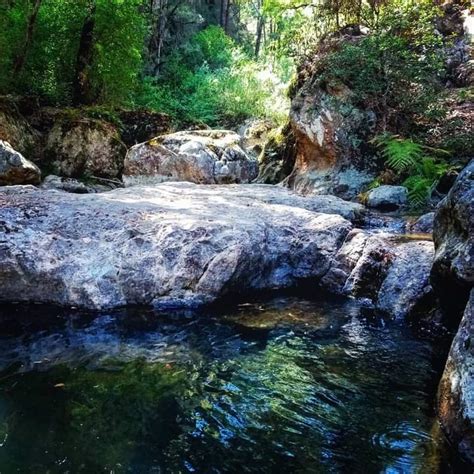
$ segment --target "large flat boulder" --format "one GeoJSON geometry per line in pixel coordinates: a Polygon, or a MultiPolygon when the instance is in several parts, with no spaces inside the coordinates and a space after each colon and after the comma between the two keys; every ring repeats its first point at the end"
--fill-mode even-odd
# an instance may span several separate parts
{"type": "Polygon", "coordinates": [[[21,154],[18,151],[14,150],[8,142],[0,140],[0,185],[36,184],[40,183],[41,177],[41,173],[38,167],[33,163],[28,160],[21,154]]]}
{"type": "Polygon", "coordinates": [[[438,400],[438,410],[441,422],[450,440],[464,457],[474,466],[474,290],[471,290],[470,297],[467,305],[458,331],[454,339],[439,389],[438,400]]]}
{"type": "Polygon", "coordinates": [[[42,190],[29,186],[11,187],[6,192],[0,191],[0,301],[22,301],[52,303],[96,309],[109,308],[130,304],[140,304],[192,306],[211,302],[222,296],[257,289],[288,287],[308,278],[319,278],[327,272],[334,256],[352,227],[349,221],[337,215],[317,213],[317,202],[297,196],[282,188],[267,186],[203,186],[186,183],[165,183],[160,185],[119,189],[100,194],[71,194],[53,190],[42,190]]]}
{"type": "Polygon", "coordinates": [[[167,181],[186,181],[195,183],[208,184],[249,183],[257,177],[258,171],[258,165],[256,159],[247,155],[242,148],[242,137],[234,132],[223,130],[197,130],[195,131],[185,131],[159,136],[146,142],[134,146],[128,151],[125,161],[123,173],[124,184],[129,185],[159,183],[167,181]]]}

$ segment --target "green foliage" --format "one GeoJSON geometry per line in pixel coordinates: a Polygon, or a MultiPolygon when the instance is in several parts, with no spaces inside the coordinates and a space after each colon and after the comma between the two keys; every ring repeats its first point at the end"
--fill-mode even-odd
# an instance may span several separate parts
{"type": "Polygon", "coordinates": [[[403,182],[403,186],[407,187],[411,204],[414,208],[419,208],[426,204],[439,180],[449,169],[449,165],[443,159],[427,156],[425,152],[429,151],[436,154],[445,156],[447,152],[440,149],[433,149],[414,142],[412,139],[405,139],[387,134],[384,134],[377,137],[373,140],[376,145],[381,148],[382,154],[385,158],[387,165],[400,174],[410,174],[403,182]]]}
{"type": "Polygon", "coordinates": [[[285,87],[276,74],[266,66],[252,60],[220,28],[212,26],[196,34],[187,45],[170,56],[160,78],[145,78],[140,91],[135,100],[135,105],[150,108],[170,114],[182,126],[191,123],[203,123],[213,126],[234,125],[249,117],[270,117],[279,122],[285,118],[288,106],[288,101],[285,96],[285,87]]]}
{"type": "Polygon", "coordinates": [[[416,115],[426,113],[436,97],[436,91],[441,88],[438,79],[443,67],[443,57],[439,35],[436,35],[434,18],[438,10],[429,2],[420,2],[416,4],[405,2],[388,2],[383,9],[370,34],[354,42],[345,42],[339,49],[328,56],[324,65],[321,77],[322,83],[333,85],[346,84],[352,92],[352,101],[361,106],[371,108],[387,123],[400,124],[401,116],[407,127],[416,115]]]}
{"type": "MultiPolygon", "coordinates": [[[[27,51],[25,64],[18,77],[13,74],[13,66],[18,56],[22,53],[32,2],[24,0],[17,2],[3,3],[0,10],[0,92],[6,93],[10,92],[36,94],[54,104],[70,104],[81,31],[87,13],[89,0],[42,0],[34,28],[32,41],[27,51]]],[[[127,100],[136,83],[142,64],[142,54],[146,23],[139,9],[142,0],[95,0],[96,9],[94,16],[94,43],[93,58],[89,69],[93,94],[98,103],[119,103],[127,100]]]]}
{"type": "Polygon", "coordinates": [[[423,154],[423,147],[419,144],[410,139],[404,139],[387,134],[383,134],[376,137],[374,141],[382,150],[382,154],[384,157],[388,166],[398,173],[406,171],[415,167],[420,160],[423,154]]]}

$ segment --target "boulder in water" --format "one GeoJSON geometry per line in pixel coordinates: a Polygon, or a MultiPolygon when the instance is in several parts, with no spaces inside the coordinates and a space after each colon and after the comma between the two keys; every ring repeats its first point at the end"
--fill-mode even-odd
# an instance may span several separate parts
{"type": "Polygon", "coordinates": [[[322,277],[328,270],[333,258],[352,226],[349,221],[337,215],[316,213],[303,207],[311,205],[311,200],[293,194],[284,188],[265,186],[205,186],[188,183],[165,183],[151,187],[132,187],[99,194],[75,194],[19,186],[7,193],[0,192],[0,235],[0,301],[40,302],[97,309],[134,304],[193,306],[212,302],[225,295],[246,293],[252,290],[289,287],[305,279],[322,277]]]}

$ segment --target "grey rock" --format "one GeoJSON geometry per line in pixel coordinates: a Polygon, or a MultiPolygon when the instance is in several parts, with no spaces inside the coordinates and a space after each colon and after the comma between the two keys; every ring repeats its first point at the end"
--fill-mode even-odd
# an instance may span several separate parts
{"type": "Polygon", "coordinates": [[[414,233],[427,233],[431,234],[433,232],[434,220],[435,212],[431,212],[425,214],[421,216],[414,222],[409,226],[409,232],[414,233]]]}
{"type": "Polygon", "coordinates": [[[76,178],[86,176],[96,176],[110,179],[120,177],[126,152],[126,147],[121,141],[117,129],[109,123],[97,120],[87,119],[63,119],[56,120],[47,136],[45,152],[55,173],[61,176],[76,178]]]}
{"type": "Polygon", "coordinates": [[[8,142],[0,140],[0,185],[38,184],[41,179],[41,173],[38,167],[24,157],[18,152],[12,148],[8,142]]]}
{"type": "Polygon", "coordinates": [[[474,160],[472,160],[460,174],[446,197],[439,205],[435,215],[433,237],[436,251],[431,276],[432,282],[442,305],[448,312],[456,314],[460,317],[467,301],[469,293],[474,284],[474,160]]]}
{"type": "Polygon", "coordinates": [[[404,318],[411,314],[419,304],[431,302],[432,290],[429,279],[434,253],[434,244],[429,241],[417,241],[413,242],[402,243],[394,247],[395,255],[378,293],[377,304],[377,309],[395,318],[404,318]]]}
{"type": "Polygon", "coordinates": [[[344,294],[346,282],[348,281],[352,272],[361,258],[369,236],[367,233],[359,229],[353,229],[348,235],[343,245],[338,251],[328,272],[324,276],[321,281],[322,286],[330,292],[338,294],[344,294]]]}
{"type": "Polygon", "coordinates": [[[458,331],[453,341],[438,392],[438,411],[441,423],[449,439],[467,461],[474,465],[474,290],[472,290],[458,331]]]}
{"type": "Polygon", "coordinates": [[[343,293],[349,295],[361,298],[369,299],[375,302],[380,287],[385,277],[393,257],[392,245],[389,244],[387,238],[382,234],[377,235],[368,235],[360,256],[352,270],[343,288],[343,293]]]}
{"type": "Polygon", "coordinates": [[[16,192],[0,193],[0,301],[44,302],[98,309],[134,304],[193,306],[211,302],[222,296],[257,289],[290,287],[302,279],[322,277],[328,270],[335,255],[351,228],[351,224],[339,215],[314,213],[301,205],[311,207],[311,201],[297,196],[282,188],[258,186],[252,194],[252,186],[201,186],[188,183],[165,183],[160,185],[119,189],[100,194],[73,194],[33,188],[17,188],[16,192]]]}
{"type": "Polygon", "coordinates": [[[386,211],[391,211],[399,209],[407,205],[408,199],[408,189],[402,186],[382,185],[370,191],[367,196],[367,205],[368,207],[386,211]]]}
{"type": "Polygon", "coordinates": [[[203,184],[248,183],[257,178],[258,168],[257,160],[248,156],[241,147],[242,139],[237,133],[223,130],[197,130],[195,131],[184,131],[157,137],[147,142],[136,145],[128,151],[125,161],[123,173],[124,183],[128,186],[140,184],[151,184],[169,181],[186,181],[203,184]]]}
{"type": "Polygon", "coordinates": [[[354,297],[368,301],[380,312],[388,315],[393,318],[405,318],[412,315],[424,304],[428,307],[432,302],[432,290],[429,280],[430,271],[433,259],[434,250],[432,242],[428,241],[405,242],[395,235],[384,233],[374,233],[354,228],[348,235],[345,241],[336,254],[329,270],[321,280],[321,285],[331,292],[354,297]]]}

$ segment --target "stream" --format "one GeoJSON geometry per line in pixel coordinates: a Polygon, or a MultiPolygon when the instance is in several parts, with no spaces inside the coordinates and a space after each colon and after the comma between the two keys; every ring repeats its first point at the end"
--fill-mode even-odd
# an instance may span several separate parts
{"type": "Polygon", "coordinates": [[[160,314],[150,309],[134,308],[96,315],[44,306],[7,305],[0,308],[0,473],[131,472],[136,473],[195,472],[375,473],[454,472],[451,453],[440,431],[433,408],[437,384],[446,353],[428,337],[419,337],[407,324],[374,318],[354,301],[319,295],[269,295],[251,299],[246,303],[193,312],[179,311],[160,314]]]}

